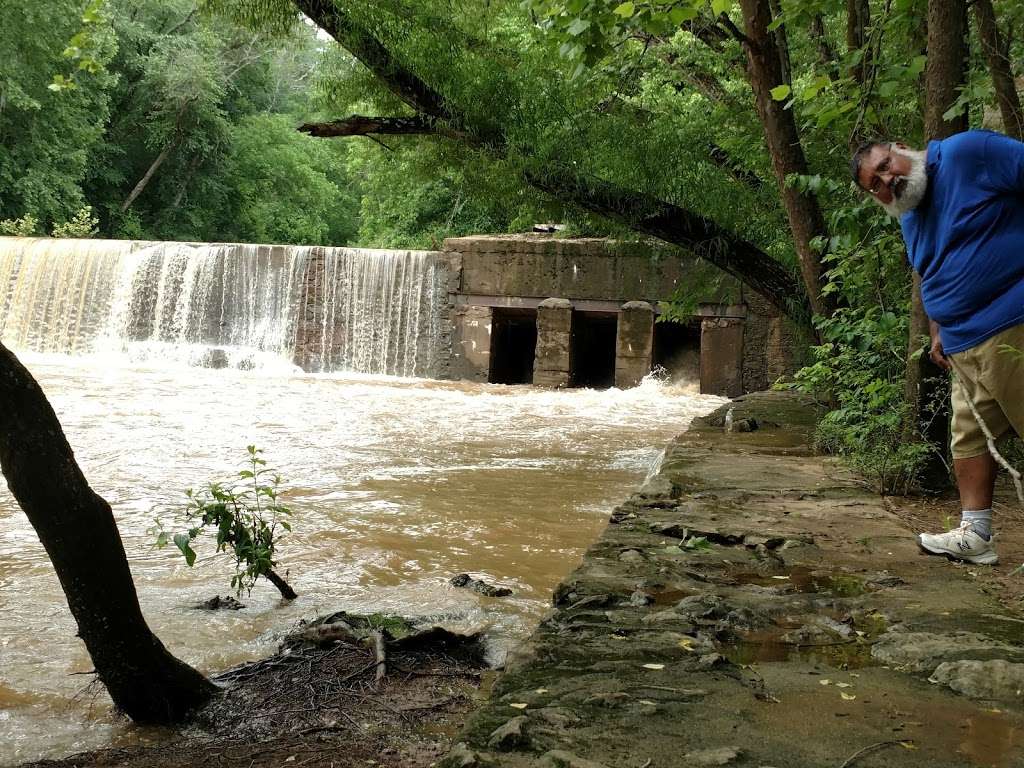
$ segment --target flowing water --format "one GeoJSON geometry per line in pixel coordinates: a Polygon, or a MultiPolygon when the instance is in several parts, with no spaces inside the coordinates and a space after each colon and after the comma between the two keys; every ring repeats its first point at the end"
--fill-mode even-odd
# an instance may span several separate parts
{"type": "MultiPolygon", "coordinates": [[[[0,330],[45,388],[92,488],[112,503],[146,618],[172,652],[208,673],[272,652],[284,632],[300,619],[341,609],[429,616],[458,628],[485,627],[497,648],[528,633],[548,606],[552,588],[571,571],[604,525],[610,509],[658,463],[662,444],[722,401],[651,380],[634,389],[554,391],[353,373],[306,374],[295,368],[289,328],[304,311],[323,335],[306,335],[316,367],[412,373],[430,357],[438,277],[416,253],[397,256],[338,251],[307,280],[309,252],[282,259],[253,245],[249,275],[215,246],[152,245],[83,247],[77,258],[19,240],[19,264],[0,241],[0,330]],[[230,563],[199,542],[200,558],[191,570],[174,551],[152,549],[154,520],[172,527],[186,489],[239,470],[248,444],[257,444],[285,479],[285,500],[294,510],[294,533],[282,543],[278,558],[300,598],[285,604],[265,582],[243,597],[244,610],[212,613],[192,609],[193,603],[229,591],[230,563]],[[488,599],[447,584],[462,571],[515,590],[510,598],[488,599]],[[190,367],[213,349],[250,364],[224,368],[190,367]],[[310,312],[303,295],[330,289],[331,295],[310,312]],[[25,262],[24,242],[38,249],[34,263],[25,262]]],[[[50,563],[25,517],[4,488],[0,490],[0,766],[105,746],[160,739],[159,732],[134,727],[112,716],[104,693],[85,689],[91,666],[50,563]]]]}
{"type": "Polygon", "coordinates": [[[0,339],[13,348],[84,356],[119,357],[128,362],[177,361],[180,365],[288,370],[297,366],[320,373],[338,370],[406,376],[431,376],[437,372],[441,350],[445,263],[430,252],[264,245],[164,243],[102,240],[57,240],[42,238],[0,238],[0,339]]]}

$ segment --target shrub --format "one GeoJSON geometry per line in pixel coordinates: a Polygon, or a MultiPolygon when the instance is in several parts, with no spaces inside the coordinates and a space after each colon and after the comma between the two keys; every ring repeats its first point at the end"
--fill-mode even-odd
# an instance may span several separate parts
{"type": "Polygon", "coordinates": [[[291,532],[290,510],[279,501],[280,475],[268,468],[260,450],[251,444],[247,449],[246,469],[242,470],[232,480],[211,482],[199,491],[187,490],[188,502],[183,514],[188,530],[171,535],[157,522],[156,547],[162,548],[173,542],[183,555],[188,566],[194,565],[197,556],[191,544],[208,528],[216,530],[216,552],[231,551],[235,559],[235,573],[230,583],[239,596],[243,590],[250,592],[257,579],[262,576],[272,582],[285,599],[294,599],[297,595],[284,579],[274,571],[276,550],[284,533],[291,532]]]}

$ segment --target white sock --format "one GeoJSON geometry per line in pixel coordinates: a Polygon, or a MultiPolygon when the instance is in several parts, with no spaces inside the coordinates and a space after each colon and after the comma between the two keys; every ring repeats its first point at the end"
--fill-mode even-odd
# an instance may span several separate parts
{"type": "Polygon", "coordinates": [[[962,522],[969,522],[974,532],[987,540],[991,538],[992,532],[992,520],[993,510],[990,508],[982,510],[962,510],[962,522]]]}

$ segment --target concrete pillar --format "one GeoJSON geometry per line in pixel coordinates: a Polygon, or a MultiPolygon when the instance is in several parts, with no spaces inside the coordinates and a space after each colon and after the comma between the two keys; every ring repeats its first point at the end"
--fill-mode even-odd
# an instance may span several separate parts
{"type": "Polygon", "coordinates": [[[620,389],[637,386],[645,376],[649,374],[652,366],[653,347],[654,309],[649,303],[642,301],[631,301],[623,304],[618,317],[616,344],[615,375],[615,386],[620,389]]]}
{"type": "Polygon", "coordinates": [[[717,317],[707,317],[701,321],[700,393],[734,397],[743,393],[743,350],[744,320],[739,318],[717,317]]]}
{"type": "Polygon", "coordinates": [[[453,356],[451,371],[456,378],[484,382],[488,381],[490,372],[491,338],[493,311],[489,306],[458,306],[453,313],[453,329],[452,346],[453,356]]]}
{"type": "Polygon", "coordinates": [[[571,345],[573,304],[568,300],[560,298],[547,298],[539,304],[537,310],[537,340],[534,364],[533,384],[540,387],[561,388],[568,387],[571,379],[571,345]]]}

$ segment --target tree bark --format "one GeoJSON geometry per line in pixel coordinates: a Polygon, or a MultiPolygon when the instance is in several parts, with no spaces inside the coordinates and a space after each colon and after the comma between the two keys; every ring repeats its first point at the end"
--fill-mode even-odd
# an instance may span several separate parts
{"type": "MultiPolygon", "coordinates": [[[[922,484],[930,490],[948,485],[948,473],[944,459],[949,440],[948,420],[945,413],[936,414],[928,408],[934,404],[948,402],[948,376],[930,360],[927,347],[922,348],[921,338],[929,336],[929,321],[923,306],[920,289],[920,276],[915,273],[912,296],[905,395],[910,415],[906,431],[906,439],[927,441],[937,447],[922,472],[922,484]]],[[[968,20],[966,0],[929,0],[927,26],[928,57],[925,74],[926,107],[925,112],[925,134],[928,139],[942,139],[967,129],[968,123],[966,113],[947,122],[943,116],[956,100],[966,76],[968,20]]]]}
{"type": "Polygon", "coordinates": [[[37,382],[10,351],[0,343],[0,465],[11,492],[28,517],[53,564],[96,671],[117,707],[138,723],[168,723],[181,720],[188,712],[206,702],[217,689],[199,673],[170,654],[148,627],[142,615],[126,557],[109,504],[90,488],[78,465],[55,414],[37,382]]]}
{"type": "Polygon", "coordinates": [[[352,115],[342,119],[320,123],[305,123],[297,127],[299,131],[314,137],[364,136],[370,134],[395,135],[438,134],[437,121],[421,115],[410,117],[370,117],[359,115],[352,115]]]}
{"type": "Polygon", "coordinates": [[[996,21],[992,0],[974,0],[973,5],[978,34],[988,65],[1006,134],[1020,140],[1024,140],[1024,116],[1012,71],[1009,47],[1002,40],[996,21]]]}
{"type": "Polygon", "coordinates": [[[828,235],[824,218],[816,198],[811,193],[802,193],[787,184],[787,177],[794,174],[806,176],[808,169],[792,110],[785,109],[783,103],[772,98],[770,90],[784,82],[782,58],[774,37],[767,28],[772,20],[768,0],[741,0],[747,40],[744,44],[748,61],[748,74],[781,195],[798,255],[805,290],[814,313],[821,316],[830,316],[834,308],[832,300],[822,294],[822,268],[820,256],[811,244],[813,239],[828,235]]]}
{"type": "Polygon", "coordinates": [[[176,134],[174,139],[166,145],[150,165],[145,173],[126,198],[121,207],[121,212],[126,212],[146,188],[157,171],[181,141],[181,134],[176,134]]]}
{"type": "Polygon", "coordinates": [[[852,67],[851,74],[857,84],[865,85],[871,65],[871,52],[867,45],[870,22],[870,9],[869,0],[847,0],[846,6],[847,14],[846,38],[848,54],[859,50],[863,51],[862,57],[858,63],[852,67]]]}
{"type": "MultiPolygon", "coordinates": [[[[792,68],[788,38],[786,30],[786,25],[783,23],[778,25],[773,32],[774,39],[779,55],[779,59],[781,67],[782,83],[792,85],[792,68]]],[[[768,0],[769,11],[774,22],[782,13],[780,0],[768,0]]]]}
{"type": "Polygon", "coordinates": [[[829,41],[822,13],[817,13],[812,18],[810,28],[811,35],[815,40],[819,62],[828,70],[830,78],[834,80],[838,78],[839,74],[838,61],[834,50],[829,41]]]}
{"type": "Polygon", "coordinates": [[[297,599],[297,595],[289,584],[278,574],[273,569],[269,569],[263,575],[278,589],[282,597],[287,600],[297,599]]]}

